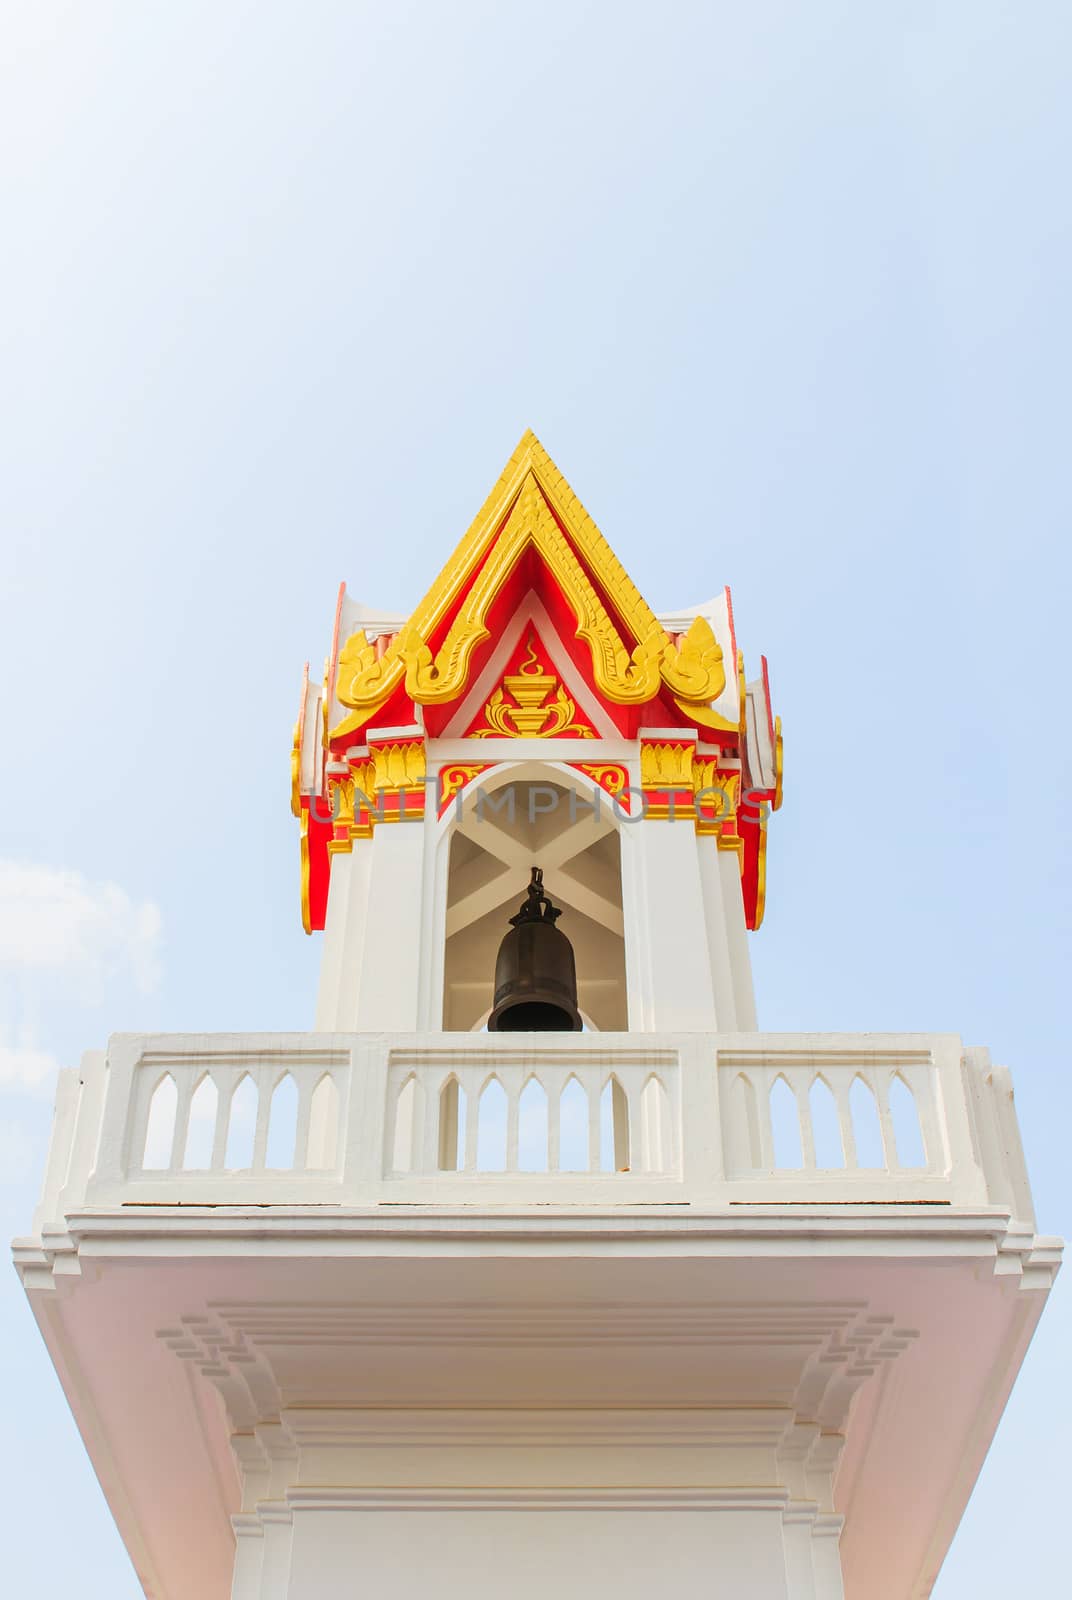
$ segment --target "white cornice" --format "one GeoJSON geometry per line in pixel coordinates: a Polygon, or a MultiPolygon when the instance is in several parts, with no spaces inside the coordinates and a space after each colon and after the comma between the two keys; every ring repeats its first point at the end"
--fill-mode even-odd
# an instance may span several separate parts
{"type": "Polygon", "coordinates": [[[307,1260],[376,1257],[387,1251],[407,1256],[437,1255],[448,1244],[455,1253],[478,1258],[493,1252],[545,1257],[619,1253],[624,1246],[637,1257],[689,1254],[707,1257],[844,1257],[878,1259],[989,1259],[997,1276],[1016,1276],[1023,1291],[1046,1291],[1060,1268],[1063,1245],[1058,1237],[1040,1235],[999,1208],[967,1210],[934,1205],[900,1206],[747,1205],[713,1213],[691,1206],[655,1205],[546,1211],[451,1211],[442,1206],[355,1208],[322,1205],[257,1207],[136,1206],[80,1212],[67,1219],[67,1227],[47,1229],[41,1240],[19,1239],[12,1245],[15,1265],[28,1292],[51,1291],[62,1277],[76,1277],[96,1262],[127,1257],[192,1260],[223,1255],[267,1260],[300,1255],[307,1260]]]}
{"type": "Polygon", "coordinates": [[[746,1447],[779,1445],[794,1422],[791,1411],[758,1407],[741,1409],[647,1410],[612,1409],[578,1410],[462,1410],[338,1409],[314,1408],[282,1411],[281,1426],[300,1449],[315,1446],[408,1447],[471,1446],[517,1448],[666,1447],[683,1446],[746,1447]]]}
{"type": "Polygon", "coordinates": [[[789,1498],[784,1490],[698,1488],[682,1487],[637,1487],[600,1489],[563,1487],[545,1488],[479,1486],[443,1489],[418,1487],[381,1489],[371,1488],[299,1488],[288,1490],[287,1503],[291,1509],[321,1510],[387,1509],[532,1510],[721,1510],[730,1509],[784,1513],[789,1498]]]}
{"type": "MultiPolygon", "coordinates": [[[[755,1445],[768,1426],[772,1441],[800,1419],[814,1423],[806,1445],[799,1439],[790,1455],[803,1461],[821,1431],[842,1433],[858,1387],[919,1337],[864,1300],[748,1301],[696,1304],[671,1299],[660,1305],[612,1302],[584,1305],[568,1300],[517,1305],[416,1303],[374,1305],[303,1300],[212,1303],[157,1332],[162,1344],[219,1390],[234,1433],[255,1434],[267,1460],[307,1443],[429,1443],[457,1429],[479,1442],[547,1442],[616,1443],[662,1431],[662,1442],[713,1441],[704,1431],[714,1429],[726,1445],[755,1445]],[[621,1351],[638,1372],[692,1346],[733,1371],[749,1412],[703,1408],[667,1420],[620,1408],[590,1414],[515,1410],[486,1416],[399,1408],[370,1411],[334,1391],[332,1411],[306,1401],[303,1408],[283,1410],[284,1374],[297,1361],[305,1373],[334,1369],[335,1351],[389,1351],[415,1374],[431,1359],[462,1358],[474,1372],[488,1350],[554,1364],[560,1351],[621,1351]],[[780,1406],[764,1411],[764,1402],[781,1396],[780,1406]]],[[[249,1467],[249,1444],[241,1451],[249,1467]]]]}

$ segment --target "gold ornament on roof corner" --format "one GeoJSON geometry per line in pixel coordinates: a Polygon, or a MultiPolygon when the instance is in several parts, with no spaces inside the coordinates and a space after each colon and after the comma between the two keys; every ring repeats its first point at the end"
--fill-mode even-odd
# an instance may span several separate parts
{"type": "Polygon", "coordinates": [[[295,726],[290,758],[291,798],[291,811],[296,818],[301,816],[300,790],[301,768],[301,722],[299,721],[295,726]]]}
{"type": "Polygon", "coordinates": [[[336,696],[342,704],[349,705],[359,702],[374,686],[382,676],[383,667],[382,658],[377,658],[375,647],[367,638],[364,630],[359,630],[347,639],[339,653],[336,680],[336,696]]]}
{"type": "Polygon", "coordinates": [[[299,712],[294,731],[291,752],[291,813],[297,818],[301,813],[301,779],[302,757],[309,677],[309,667],[306,661],[303,671],[299,712]]]}
{"type": "Polygon", "coordinates": [[[504,676],[502,687],[492,694],[484,708],[485,727],[474,731],[472,737],[549,738],[562,734],[595,739],[595,731],[585,723],[576,720],[576,705],[560,686],[558,678],[544,669],[537,656],[535,635],[531,632],[526,642],[527,654],[515,673],[504,676]]]}
{"type": "Polygon", "coordinates": [[[667,642],[663,658],[663,677],[668,686],[679,699],[705,704],[717,699],[725,689],[726,678],[722,650],[708,620],[702,616],[696,616],[678,648],[667,642]]]}

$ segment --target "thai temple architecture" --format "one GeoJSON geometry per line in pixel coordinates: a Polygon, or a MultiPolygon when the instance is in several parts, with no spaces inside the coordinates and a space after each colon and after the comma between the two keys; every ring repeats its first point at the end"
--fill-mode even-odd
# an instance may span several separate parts
{"type": "Polygon", "coordinates": [[[689,1600],[913,1600],[930,1594],[1059,1265],[1059,1243],[1037,1232],[1007,1070],[951,1035],[768,1034],[757,1030],[748,941],[764,914],[767,831],[782,800],[782,742],[765,668],[746,674],[728,591],[678,612],[653,612],[534,435],[526,434],[469,530],[411,615],[383,615],[340,593],[324,678],[305,677],[291,762],[304,926],[323,940],[314,1028],[301,1034],[118,1036],[60,1077],[51,1154],[32,1234],[14,1247],[26,1291],[146,1596],[156,1600],[319,1600],[352,1595],[532,1600],[551,1594],[645,1600],[668,1586],[689,1600]]]}

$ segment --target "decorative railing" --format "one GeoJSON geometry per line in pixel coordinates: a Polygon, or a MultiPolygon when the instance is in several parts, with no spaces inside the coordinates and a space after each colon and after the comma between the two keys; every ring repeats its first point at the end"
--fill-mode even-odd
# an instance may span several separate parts
{"type": "Polygon", "coordinates": [[[1028,1221],[1031,1210],[1008,1074],[951,1036],[621,1035],[587,1034],[543,1037],[457,1034],[394,1036],[290,1035],[116,1036],[107,1052],[86,1056],[81,1072],[60,1075],[52,1149],[37,1223],[51,1226],[80,1208],[138,1204],[242,1204],[615,1205],[664,1201],[716,1207],[740,1204],[915,1203],[1001,1207],[1028,1221]]]}

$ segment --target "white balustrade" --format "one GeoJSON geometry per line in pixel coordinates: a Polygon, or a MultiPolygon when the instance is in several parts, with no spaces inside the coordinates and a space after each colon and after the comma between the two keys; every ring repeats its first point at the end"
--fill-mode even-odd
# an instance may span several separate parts
{"type": "Polygon", "coordinates": [[[37,1220],[47,1226],[87,1204],[242,1204],[613,1205],[665,1202],[717,1209],[739,1204],[914,1203],[1002,1207],[1026,1222],[1031,1206],[1007,1072],[950,1036],[620,1035],[588,1033],[537,1038],[486,1034],[122,1036],[61,1077],[50,1160],[37,1220]]]}
{"type": "Polygon", "coordinates": [[[324,1049],[312,1036],[295,1048],[280,1047],[277,1037],[236,1041],[212,1036],[178,1040],[166,1037],[134,1042],[121,1035],[110,1051],[100,1153],[87,1188],[90,1194],[128,1203],[174,1199],[187,1203],[247,1202],[267,1191],[280,1200],[338,1199],[342,1149],[352,1076],[349,1049],[324,1049]]]}
{"type": "Polygon", "coordinates": [[[226,1173],[334,1169],[336,1141],[325,1136],[337,1126],[338,1089],[335,1075],[350,1064],[341,1058],[334,1066],[298,1058],[291,1062],[228,1061],[205,1064],[197,1060],[148,1061],[139,1069],[131,1130],[131,1173],[161,1170],[173,1177],[189,1172],[226,1173]]]}
{"type": "Polygon", "coordinates": [[[915,1039],[854,1049],[841,1039],[814,1040],[803,1050],[791,1040],[755,1041],[752,1048],[718,1050],[720,1119],[725,1172],[737,1198],[839,1199],[967,1202],[978,1163],[961,1086],[960,1041],[938,1035],[921,1048],[915,1039]]]}
{"type": "Polygon", "coordinates": [[[392,1062],[388,1082],[387,1169],[392,1177],[457,1175],[478,1178],[491,1174],[508,1174],[524,1181],[536,1174],[621,1178],[633,1175],[673,1175],[677,1168],[675,1125],[667,1106],[678,1099],[678,1064],[673,1056],[654,1066],[660,1053],[623,1051],[613,1066],[558,1046],[512,1060],[501,1056],[460,1063],[448,1052],[400,1053],[392,1062]]]}

